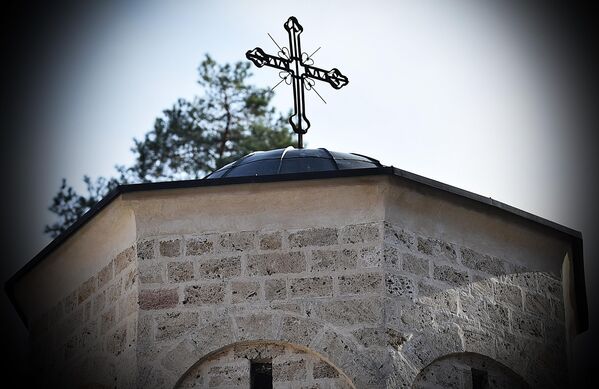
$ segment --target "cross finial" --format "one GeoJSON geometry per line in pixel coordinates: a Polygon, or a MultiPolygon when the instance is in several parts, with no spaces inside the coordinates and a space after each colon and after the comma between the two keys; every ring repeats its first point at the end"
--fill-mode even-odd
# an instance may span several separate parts
{"type": "Polygon", "coordinates": [[[327,71],[314,66],[310,55],[301,51],[300,35],[304,29],[293,15],[283,24],[289,35],[289,48],[278,46],[280,50],[277,56],[266,54],[260,47],[246,52],[246,57],[259,67],[267,66],[281,70],[279,74],[283,81],[293,86],[294,104],[294,112],[288,121],[293,129],[298,135],[298,147],[303,148],[302,137],[310,127],[310,123],[305,114],[305,108],[304,89],[313,91],[318,94],[314,86],[314,80],[328,82],[334,89],[339,89],[348,84],[348,78],[335,68],[327,71]]]}

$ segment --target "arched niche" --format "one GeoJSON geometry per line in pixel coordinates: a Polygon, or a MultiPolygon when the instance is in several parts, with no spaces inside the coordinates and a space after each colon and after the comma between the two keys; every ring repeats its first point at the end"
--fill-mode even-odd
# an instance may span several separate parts
{"type": "Polygon", "coordinates": [[[303,387],[351,389],[355,387],[345,373],[321,355],[305,347],[281,341],[243,341],[230,344],[202,358],[190,367],[176,383],[175,389],[206,388],[257,388],[269,387],[260,385],[259,380],[270,380],[273,388],[303,387]]]}
{"type": "Polygon", "coordinates": [[[506,366],[487,356],[475,353],[465,352],[445,355],[435,360],[421,370],[414,380],[412,389],[421,389],[452,388],[459,389],[526,389],[531,388],[522,377],[506,366]]]}

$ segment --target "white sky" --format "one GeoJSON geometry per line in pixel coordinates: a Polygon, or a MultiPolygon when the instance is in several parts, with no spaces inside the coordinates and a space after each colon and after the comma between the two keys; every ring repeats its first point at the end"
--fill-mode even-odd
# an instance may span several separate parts
{"type": "MultiPolygon", "coordinates": [[[[34,207],[43,213],[63,176],[77,184],[83,175],[114,175],[114,164],[130,164],[132,137],[139,138],[152,127],[155,117],[181,97],[189,98],[202,92],[196,84],[197,67],[206,52],[220,62],[245,60],[244,52],[257,46],[274,55],[277,50],[266,34],[270,33],[280,44],[287,45],[287,36],[282,24],[293,14],[303,26],[302,49],[310,53],[322,45],[322,49],[313,57],[316,65],[325,68],[337,67],[350,78],[349,86],[337,91],[325,84],[316,86],[328,104],[307,92],[307,115],[313,125],[305,139],[309,146],[365,154],[391,165],[496,199],[538,215],[577,228],[576,219],[564,204],[570,188],[578,186],[574,156],[577,145],[567,133],[570,116],[557,72],[561,69],[555,54],[523,15],[514,14],[485,2],[463,1],[293,1],[216,1],[142,2],[102,9],[65,34],[65,40],[56,46],[46,84],[35,98],[41,109],[38,117],[53,140],[43,139],[29,150],[43,154],[48,162],[34,207]]],[[[292,107],[291,88],[283,84],[276,89],[275,106],[284,113],[292,107]]],[[[253,68],[255,84],[269,87],[279,81],[276,70],[253,68]]],[[[39,245],[32,247],[31,257],[48,241],[40,232],[39,245]]],[[[47,212],[42,223],[52,220],[47,212]]]]}

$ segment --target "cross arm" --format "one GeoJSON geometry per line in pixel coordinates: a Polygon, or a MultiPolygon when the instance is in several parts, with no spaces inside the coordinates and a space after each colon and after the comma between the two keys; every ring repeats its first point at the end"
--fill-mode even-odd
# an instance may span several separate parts
{"type": "Polygon", "coordinates": [[[348,78],[341,73],[338,69],[334,68],[329,71],[312,66],[308,65],[304,65],[305,67],[305,72],[306,76],[311,78],[329,83],[334,89],[339,89],[348,84],[348,78]]]}
{"type": "Polygon", "coordinates": [[[270,55],[265,53],[262,49],[258,47],[252,50],[248,50],[246,53],[246,58],[252,61],[258,68],[265,66],[274,68],[279,69],[285,71],[291,72],[289,65],[289,61],[276,56],[270,55]]]}

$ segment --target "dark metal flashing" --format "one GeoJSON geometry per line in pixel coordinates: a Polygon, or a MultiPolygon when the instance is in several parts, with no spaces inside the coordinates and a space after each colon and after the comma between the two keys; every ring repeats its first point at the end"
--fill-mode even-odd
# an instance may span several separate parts
{"type": "Polygon", "coordinates": [[[14,288],[16,282],[20,279],[107,206],[116,198],[123,194],[148,191],[191,188],[241,184],[278,182],[384,175],[391,176],[476,202],[502,213],[513,215],[540,227],[564,235],[572,243],[578,328],[576,332],[580,333],[588,329],[588,313],[584,273],[582,238],[581,232],[572,229],[492,199],[412,173],[397,168],[383,167],[343,170],[338,170],[255,176],[217,178],[208,180],[204,179],[123,185],[117,187],[95,205],[71,226],[57,237],[11,277],[5,284],[5,291],[23,322],[28,326],[28,321],[15,299],[14,288]]]}

